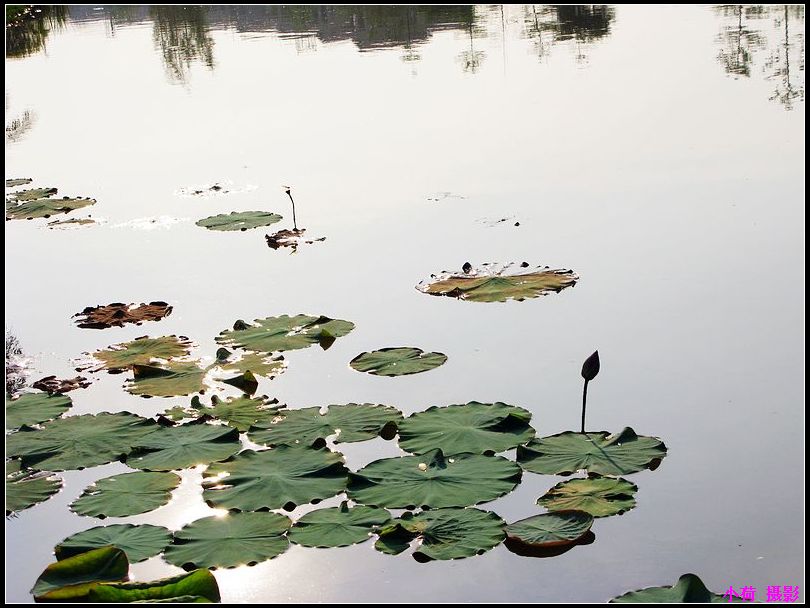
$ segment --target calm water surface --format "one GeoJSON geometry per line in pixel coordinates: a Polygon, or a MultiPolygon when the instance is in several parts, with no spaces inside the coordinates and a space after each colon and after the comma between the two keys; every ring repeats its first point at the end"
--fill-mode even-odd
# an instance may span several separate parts
{"type": "MultiPolygon", "coordinates": [[[[616,431],[625,426],[664,439],[670,451],[660,469],[636,474],[638,508],[594,523],[595,542],[550,559],[521,558],[501,546],[475,559],[424,564],[375,552],[371,543],[331,551],[298,547],[255,567],[215,572],[226,601],[605,601],[632,588],[673,583],[684,572],[698,573],[711,589],[801,585],[803,598],[804,360],[804,11],[796,7],[533,7],[434,8],[70,7],[59,23],[6,60],[6,127],[6,177],[31,177],[65,195],[94,196],[96,226],[51,231],[43,220],[6,222],[6,325],[33,359],[32,376],[74,377],[73,360],[84,353],[145,334],[190,336],[200,357],[214,356],[214,336],[237,320],[305,312],[352,320],[358,328],[325,352],[316,348],[288,353],[288,372],[259,388],[293,407],[352,402],[389,403],[409,413],[434,405],[499,400],[530,409],[540,436],[578,428],[581,361],[598,347],[603,370],[590,389],[589,428],[616,431]],[[523,261],[573,269],[582,277],[576,288],[535,300],[486,305],[424,296],[413,287],[434,272],[472,262],[523,261]],[[299,226],[327,240],[290,252],[268,250],[261,230],[234,234],[202,230],[193,221],[220,212],[257,208],[290,215],[282,185],[294,188],[299,226]],[[383,379],[354,371],[346,363],[361,351],[401,344],[447,353],[448,364],[426,374],[383,379]],[[98,331],[77,329],[69,317],[89,305],[157,300],[173,303],[174,314],[159,323],[98,331]],[[182,197],[181,188],[228,183],[228,195],[182,197]]],[[[92,480],[127,470],[118,463],[64,474],[65,488],[57,496],[6,521],[6,600],[22,601],[62,538],[102,522],[73,515],[66,508],[92,480]]],[[[149,417],[187,399],[142,399],[122,391],[123,376],[102,375],[89,389],[73,392],[74,413],[127,410],[149,417]]],[[[175,529],[212,511],[201,500],[200,471],[192,471],[167,507],[124,521],[160,524],[175,529]]],[[[540,512],[533,502],[561,478],[528,474],[515,492],[486,506],[510,522],[540,512]]],[[[399,453],[395,444],[378,440],[344,448],[350,468],[399,453]]],[[[132,568],[141,580],[179,572],[157,557],[132,568]]]]}

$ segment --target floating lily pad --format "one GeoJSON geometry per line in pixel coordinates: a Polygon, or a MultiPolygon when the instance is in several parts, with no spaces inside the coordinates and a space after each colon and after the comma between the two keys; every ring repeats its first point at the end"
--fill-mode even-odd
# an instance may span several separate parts
{"type": "Polygon", "coordinates": [[[558,292],[575,284],[579,278],[572,270],[552,269],[545,267],[538,267],[532,270],[520,270],[512,273],[512,264],[501,267],[494,266],[483,270],[458,273],[445,272],[428,282],[420,283],[416,288],[429,295],[453,297],[464,300],[479,302],[504,302],[510,299],[520,301],[541,296],[551,292],[558,292]]]}
{"type": "Polygon", "coordinates": [[[242,355],[240,359],[218,363],[223,371],[235,373],[243,373],[250,372],[255,375],[271,378],[278,376],[286,369],[286,362],[283,356],[269,356],[265,354],[247,352],[242,355]]]}
{"type": "Polygon", "coordinates": [[[77,325],[82,328],[104,329],[115,326],[120,327],[128,323],[140,324],[145,321],[158,321],[171,313],[172,307],[164,302],[156,301],[148,304],[131,304],[115,303],[103,306],[87,307],[80,313],[74,315],[77,325]]]}
{"type": "Polygon", "coordinates": [[[175,533],[175,542],[166,549],[164,558],[170,563],[188,570],[194,568],[224,567],[229,568],[245,564],[252,565],[276,557],[285,551],[290,545],[285,533],[290,527],[292,522],[285,516],[275,513],[231,513],[223,517],[216,516],[208,517],[194,521],[175,533]]]}
{"type": "Polygon", "coordinates": [[[63,394],[81,388],[86,388],[90,386],[91,382],[81,375],[71,379],[57,379],[56,376],[47,376],[33,383],[32,388],[38,389],[50,394],[63,394]]]}
{"type": "Polygon", "coordinates": [[[11,179],[7,179],[5,182],[5,188],[12,188],[24,185],[30,184],[33,180],[30,178],[15,178],[11,179]]]}
{"type": "Polygon", "coordinates": [[[726,596],[710,592],[698,576],[691,574],[685,574],[680,577],[675,585],[670,587],[651,587],[629,592],[612,599],[609,603],[725,603],[729,601],[726,596]]]}
{"type": "Polygon", "coordinates": [[[380,507],[412,509],[418,507],[461,507],[491,501],[512,491],[521,478],[521,469],[515,463],[501,457],[465,454],[446,459],[441,450],[434,450],[423,455],[390,458],[374,461],[356,473],[350,474],[348,496],[359,503],[380,507]]]}
{"type": "Polygon", "coordinates": [[[380,536],[375,545],[376,549],[385,553],[397,555],[406,549],[415,538],[421,538],[421,544],[414,556],[418,561],[460,559],[482,554],[504,541],[504,523],[496,514],[472,508],[459,509],[455,508],[447,508],[421,512],[417,516],[407,512],[403,517],[394,520],[380,531],[380,536]]]}
{"type": "Polygon", "coordinates": [[[339,453],[324,449],[280,446],[271,450],[261,451],[245,450],[227,461],[209,466],[204,473],[203,488],[203,498],[210,506],[235,510],[249,511],[284,508],[288,510],[313,500],[329,498],[345,490],[348,472],[339,453]]]}
{"type": "Polygon", "coordinates": [[[217,380],[229,385],[236,387],[248,395],[253,395],[258,388],[258,382],[254,375],[249,370],[239,375],[231,378],[218,378],[217,380]]]}
{"type": "Polygon", "coordinates": [[[208,370],[199,367],[195,361],[171,361],[160,366],[152,365],[133,365],[133,379],[127,381],[125,388],[130,393],[146,397],[161,397],[182,396],[205,391],[204,378],[208,370]]]}
{"type": "Polygon", "coordinates": [[[126,517],[149,512],[168,503],[172,492],[179,484],[181,480],[177,474],[166,472],[134,472],[116,475],[99,480],[86,488],[80,497],[70,505],[71,510],[81,515],[103,518],[110,517],[126,517]]]}
{"type": "Polygon", "coordinates": [[[391,520],[390,515],[385,509],[363,506],[348,507],[347,501],[343,501],[339,507],[320,509],[308,513],[299,519],[289,532],[289,538],[294,543],[309,547],[319,547],[326,548],[347,546],[368,540],[373,532],[391,520]]]}
{"type": "Polygon", "coordinates": [[[182,469],[227,459],[240,449],[239,433],[236,429],[226,426],[201,423],[189,423],[184,425],[161,428],[133,444],[132,454],[127,458],[127,465],[133,468],[162,471],[182,469]]]}
{"type": "Polygon", "coordinates": [[[25,393],[13,400],[6,397],[6,429],[15,429],[24,425],[31,426],[59,417],[71,407],[73,401],[68,397],[61,395],[50,395],[43,392],[38,393],[25,393]]]}
{"type": "Polygon", "coordinates": [[[246,211],[244,212],[232,212],[228,214],[222,214],[205,218],[196,222],[196,225],[207,228],[211,230],[224,231],[244,231],[251,229],[270,225],[278,222],[283,218],[278,214],[260,211],[246,211]]]}
{"type": "Polygon", "coordinates": [[[84,198],[71,198],[65,197],[60,199],[54,198],[44,198],[32,199],[22,198],[12,201],[6,200],[6,219],[25,219],[48,218],[55,214],[68,213],[77,209],[89,206],[96,203],[96,199],[84,198]]]}
{"type": "Polygon", "coordinates": [[[516,542],[536,548],[550,548],[575,543],[590,531],[594,519],[590,514],[580,511],[571,510],[538,515],[527,518],[508,525],[506,529],[506,533],[510,542],[516,542]]]}
{"type": "Polygon", "coordinates": [[[34,505],[47,500],[62,488],[62,479],[50,472],[40,471],[29,469],[21,469],[19,461],[6,461],[5,497],[7,514],[24,510],[34,505]]]}
{"type": "Polygon", "coordinates": [[[7,438],[5,454],[9,457],[22,457],[23,465],[35,465],[40,468],[55,471],[83,468],[105,464],[128,454],[134,445],[158,427],[154,422],[127,412],[110,414],[105,412],[95,415],[72,416],[54,420],[44,424],[41,430],[22,429],[7,438]]]}
{"type": "Polygon", "coordinates": [[[655,437],[638,436],[631,428],[627,427],[620,433],[611,435],[606,432],[584,433],[566,432],[534,440],[524,446],[517,447],[517,460],[525,470],[540,474],[569,475],[578,470],[583,470],[604,475],[625,475],[649,468],[655,469],[666,454],[666,446],[655,437]]]}
{"type": "Polygon", "coordinates": [[[424,411],[413,414],[404,420],[399,426],[399,445],[403,450],[414,453],[424,453],[439,448],[446,454],[471,453],[495,453],[504,451],[526,442],[534,437],[535,431],[529,424],[532,416],[527,410],[499,402],[488,404],[476,402],[471,402],[461,405],[452,405],[444,407],[432,407],[424,411]]]}
{"type": "Polygon", "coordinates": [[[297,315],[293,317],[283,316],[254,320],[255,325],[249,325],[240,320],[235,323],[233,329],[224,331],[215,339],[219,343],[257,352],[268,353],[306,348],[314,344],[331,345],[335,338],[345,336],[354,329],[354,323],[342,320],[336,320],[323,316],[318,317],[303,315],[297,315]]]}
{"type": "Polygon", "coordinates": [[[448,357],[442,353],[434,352],[425,352],[418,348],[406,347],[398,347],[396,348],[385,348],[369,352],[364,352],[351,360],[349,365],[355,370],[381,376],[397,376],[413,374],[431,370],[444,364],[448,357]]]}
{"type": "Polygon", "coordinates": [[[114,345],[106,349],[94,352],[92,356],[102,362],[103,367],[111,371],[118,371],[130,368],[134,365],[149,365],[154,359],[169,360],[188,355],[192,344],[186,337],[172,335],[155,338],[141,337],[129,342],[114,345]]]}
{"type": "Polygon", "coordinates": [[[336,434],[335,443],[364,441],[376,437],[402,420],[402,415],[397,409],[390,406],[367,404],[346,404],[342,405],[330,405],[325,414],[320,414],[320,408],[314,407],[285,411],[272,421],[260,423],[248,432],[249,438],[256,443],[267,445],[299,445],[308,446],[336,434]]]}
{"type": "Polygon", "coordinates": [[[170,531],[164,527],[146,524],[139,525],[125,524],[116,524],[95,527],[70,536],[55,546],[55,554],[58,561],[95,549],[108,546],[114,546],[125,552],[130,563],[136,563],[160,554],[171,541],[172,535],[170,531]]]}
{"type": "Polygon", "coordinates": [[[263,423],[269,423],[280,415],[280,408],[285,406],[278,406],[278,400],[271,400],[266,396],[251,398],[247,396],[231,397],[224,401],[213,395],[211,401],[211,406],[204,406],[198,401],[192,400],[192,407],[185,411],[193,417],[207,415],[222,421],[241,432],[245,432],[253,425],[263,423]]]}
{"type": "Polygon", "coordinates": [[[100,582],[127,580],[129,565],[125,552],[115,547],[107,546],[50,564],[37,580],[31,592],[35,597],[35,601],[80,601],[86,598],[91,588],[100,582]]]}
{"type": "Polygon", "coordinates": [[[220,602],[220,592],[214,575],[208,569],[199,569],[189,573],[185,573],[171,577],[149,582],[109,583],[98,584],[90,590],[89,601],[93,603],[169,602],[173,603],[220,602]]]}
{"type": "Polygon", "coordinates": [[[45,187],[43,188],[37,188],[27,189],[15,192],[9,194],[9,199],[16,201],[29,201],[52,197],[54,195],[58,192],[57,188],[49,187],[45,187]]]}
{"type": "Polygon", "coordinates": [[[584,479],[575,479],[557,484],[542,497],[537,500],[537,504],[543,506],[551,511],[568,510],[577,510],[586,512],[595,517],[604,517],[621,514],[633,508],[636,504],[634,496],[638,488],[633,484],[623,479],[597,476],[591,476],[584,479]]]}

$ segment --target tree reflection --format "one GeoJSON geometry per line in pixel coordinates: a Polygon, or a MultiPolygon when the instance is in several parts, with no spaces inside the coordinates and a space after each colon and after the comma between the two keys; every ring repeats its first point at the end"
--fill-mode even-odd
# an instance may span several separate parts
{"type": "Polygon", "coordinates": [[[192,63],[201,60],[210,70],[214,68],[213,50],[214,42],[210,35],[206,13],[209,8],[198,6],[171,6],[164,5],[150,7],[149,13],[153,21],[153,40],[161,52],[167,73],[173,80],[185,82],[192,63]]]}
{"type": "Polygon", "coordinates": [[[67,15],[67,6],[38,6],[31,7],[23,14],[17,17],[6,25],[6,57],[25,57],[44,49],[46,40],[51,30],[60,28],[64,25],[67,15]]]}
{"type": "Polygon", "coordinates": [[[555,43],[566,41],[576,42],[576,57],[579,62],[587,59],[584,46],[595,42],[609,35],[611,25],[615,19],[615,9],[604,5],[530,5],[524,8],[524,22],[526,35],[534,41],[536,53],[542,58],[548,54],[555,43]]]}

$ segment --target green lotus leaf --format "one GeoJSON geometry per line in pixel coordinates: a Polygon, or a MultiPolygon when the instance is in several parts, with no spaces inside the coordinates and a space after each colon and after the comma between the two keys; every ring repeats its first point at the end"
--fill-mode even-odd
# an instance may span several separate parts
{"type": "Polygon", "coordinates": [[[328,548],[348,546],[368,540],[373,532],[391,520],[390,515],[385,509],[363,506],[348,507],[347,501],[343,501],[339,507],[320,509],[309,512],[299,519],[289,532],[289,537],[292,542],[303,546],[328,548]]]}
{"type": "Polygon", "coordinates": [[[463,274],[446,272],[428,282],[420,283],[416,288],[425,293],[437,296],[446,296],[476,302],[504,302],[510,300],[520,301],[541,296],[553,291],[558,292],[577,283],[578,276],[570,270],[552,269],[541,267],[526,271],[511,273],[511,265],[507,265],[499,269],[492,268],[463,274]]]}
{"type": "Polygon", "coordinates": [[[444,407],[432,407],[424,411],[413,414],[404,420],[399,427],[399,445],[403,450],[418,454],[427,452],[439,448],[446,454],[500,452],[513,448],[532,439],[536,433],[529,423],[532,416],[527,410],[498,402],[490,404],[474,402],[461,405],[452,405],[444,407]]]}
{"type": "Polygon", "coordinates": [[[380,507],[412,509],[416,507],[461,507],[491,501],[512,491],[521,479],[521,471],[518,465],[502,457],[464,454],[453,457],[445,457],[441,450],[434,450],[423,455],[398,457],[374,461],[356,473],[350,474],[348,496],[359,503],[380,507]]]}
{"type": "Polygon", "coordinates": [[[175,406],[164,411],[161,415],[164,417],[174,421],[178,421],[186,419],[195,418],[199,415],[198,411],[194,409],[188,409],[182,406],[175,406]]]}
{"type": "Polygon", "coordinates": [[[249,325],[242,321],[237,321],[232,330],[225,330],[215,339],[219,343],[261,353],[268,353],[306,348],[318,343],[346,335],[352,331],[354,324],[348,321],[331,319],[323,316],[318,317],[303,315],[283,316],[255,320],[253,325],[249,325]]]}
{"type": "Polygon", "coordinates": [[[124,370],[136,365],[149,365],[155,359],[169,360],[188,355],[192,344],[187,338],[172,335],[155,338],[141,337],[129,342],[114,345],[107,349],[94,352],[92,356],[101,361],[107,370],[124,370]]]}
{"type": "Polygon", "coordinates": [[[126,517],[149,512],[168,503],[172,492],[179,484],[181,480],[177,474],[166,472],[133,472],[108,477],[97,481],[85,489],[81,496],[70,505],[71,510],[81,515],[103,518],[110,517],[126,517]]]}
{"type": "Polygon", "coordinates": [[[114,583],[105,583],[97,585],[90,590],[89,601],[96,603],[168,602],[177,603],[220,602],[220,592],[214,575],[208,569],[199,569],[190,572],[154,581],[142,582],[114,583]]]}
{"type": "Polygon", "coordinates": [[[69,397],[57,394],[53,395],[43,392],[22,393],[17,399],[11,399],[6,395],[6,429],[15,429],[24,425],[30,426],[42,423],[59,417],[71,407],[72,401],[69,397]]]}
{"type": "Polygon", "coordinates": [[[329,405],[325,414],[320,414],[320,408],[314,407],[283,411],[273,421],[260,423],[248,432],[249,438],[256,443],[267,445],[300,445],[307,446],[336,434],[335,443],[364,441],[373,438],[382,433],[384,428],[390,428],[402,420],[402,413],[389,405],[353,404],[329,405]]]}
{"type": "Polygon", "coordinates": [[[286,362],[282,356],[278,356],[270,357],[265,354],[246,352],[237,360],[220,363],[222,370],[226,372],[239,373],[243,374],[249,372],[255,375],[271,378],[275,377],[283,373],[286,368],[286,362]]]}
{"type": "Polygon", "coordinates": [[[38,578],[31,592],[35,597],[35,601],[70,601],[77,602],[86,598],[90,589],[100,582],[127,580],[129,565],[126,554],[120,549],[110,546],[102,547],[50,564],[38,578]]]}
{"type": "Polygon", "coordinates": [[[434,352],[425,352],[418,348],[406,347],[398,347],[396,348],[385,348],[369,352],[364,352],[351,360],[349,365],[355,370],[381,376],[397,376],[415,374],[431,370],[444,364],[448,357],[442,353],[434,352]]]}
{"type": "Polygon", "coordinates": [[[516,542],[536,548],[548,548],[571,544],[577,541],[590,531],[594,519],[590,514],[580,511],[571,510],[543,514],[530,517],[508,525],[506,529],[506,533],[509,541],[516,542]]]}
{"type": "Polygon", "coordinates": [[[421,538],[421,544],[413,556],[419,561],[460,559],[482,554],[504,541],[504,523],[496,514],[472,508],[445,508],[421,512],[416,515],[408,513],[381,530],[379,539],[375,544],[375,548],[388,554],[398,554],[405,550],[413,539],[421,538]]]}
{"type": "Polygon", "coordinates": [[[58,193],[57,188],[49,187],[45,188],[37,188],[27,189],[15,192],[9,194],[9,199],[16,201],[25,201],[48,198],[58,193]]]}
{"type": "Polygon", "coordinates": [[[205,387],[203,381],[208,369],[200,368],[195,361],[189,362],[173,361],[160,366],[146,365],[133,365],[134,378],[125,385],[126,390],[132,394],[149,397],[166,397],[187,395],[203,391],[205,387]]]}
{"type": "Polygon", "coordinates": [[[154,422],[128,412],[110,413],[103,412],[95,415],[70,416],[45,423],[41,430],[23,429],[7,437],[6,448],[8,457],[21,457],[24,466],[35,465],[40,468],[55,471],[78,469],[105,464],[127,455],[135,444],[159,427],[154,422]]]}
{"type": "MultiPolygon", "coordinates": [[[[169,597],[161,599],[137,600],[131,603],[211,603],[213,602],[202,596],[190,595],[185,595],[183,596],[169,597]]],[[[92,596],[92,589],[91,591],[91,598],[92,596]]]]}
{"type": "Polygon", "coordinates": [[[91,550],[107,546],[114,546],[125,552],[130,563],[136,563],[158,555],[171,542],[172,536],[171,532],[164,527],[145,524],[140,525],[124,524],[116,524],[107,526],[99,526],[74,534],[57,544],[55,548],[55,553],[57,560],[63,560],[91,550]]]}
{"type": "Polygon", "coordinates": [[[223,517],[213,516],[200,519],[190,523],[175,533],[174,543],[165,549],[164,559],[170,563],[185,569],[217,567],[234,567],[245,564],[252,565],[280,555],[288,548],[289,542],[285,534],[292,522],[285,516],[275,513],[260,512],[258,513],[230,513],[223,517]]]}
{"type": "Polygon", "coordinates": [[[603,475],[623,475],[657,467],[666,454],[666,446],[657,438],[637,435],[629,426],[620,433],[611,435],[606,432],[586,433],[566,432],[534,440],[523,446],[518,447],[517,460],[525,470],[540,474],[569,475],[578,470],[582,470],[603,475]]]}
{"type": "Polygon", "coordinates": [[[652,587],[626,593],[610,600],[610,603],[724,603],[730,601],[726,596],[710,592],[698,576],[690,573],[682,575],[674,586],[668,587],[652,587]]]}
{"type": "Polygon", "coordinates": [[[68,213],[77,209],[95,204],[96,200],[88,198],[71,198],[65,197],[60,199],[52,198],[42,198],[30,200],[21,198],[13,201],[6,200],[6,219],[25,219],[48,218],[55,214],[68,213]]]}
{"type": "Polygon", "coordinates": [[[253,374],[249,370],[233,378],[218,378],[217,380],[235,387],[239,389],[248,395],[251,395],[255,393],[258,387],[258,382],[253,374]]]}
{"type": "Polygon", "coordinates": [[[572,510],[584,511],[595,517],[604,517],[621,514],[633,508],[636,504],[634,496],[638,488],[633,484],[621,478],[602,477],[593,475],[583,479],[575,479],[557,484],[543,496],[537,500],[537,504],[546,507],[549,511],[572,510]]]}
{"type": "Polygon", "coordinates": [[[270,450],[260,451],[246,450],[226,461],[209,466],[204,473],[203,488],[203,498],[210,506],[234,510],[249,511],[284,508],[290,510],[295,506],[305,504],[314,500],[328,498],[345,490],[348,472],[339,453],[328,450],[286,446],[280,446],[270,450]]]}
{"type": "MultiPolygon", "coordinates": [[[[269,423],[281,415],[279,410],[285,406],[279,406],[277,400],[270,400],[266,395],[253,398],[246,396],[231,397],[225,400],[219,399],[215,394],[211,400],[211,406],[201,404],[198,400],[193,399],[191,408],[184,410],[185,417],[196,417],[206,415],[218,419],[241,432],[245,432],[253,425],[265,423],[269,423]]],[[[175,413],[180,416],[180,411],[175,413]]]]}
{"type": "Polygon", "coordinates": [[[211,230],[224,231],[244,231],[251,229],[270,225],[278,222],[283,219],[281,215],[260,211],[245,211],[243,212],[232,212],[228,214],[221,214],[205,218],[196,222],[196,225],[207,228],[211,230]]]}
{"type": "Polygon", "coordinates": [[[161,428],[134,444],[132,452],[126,461],[129,467],[157,471],[166,471],[176,469],[182,469],[227,459],[241,449],[238,430],[228,426],[199,423],[189,423],[183,425],[161,428]]]}
{"type": "Polygon", "coordinates": [[[21,469],[20,461],[6,461],[5,497],[6,505],[6,514],[21,511],[48,499],[62,488],[62,479],[50,472],[46,472],[29,469],[21,469]]]}
{"type": "Polygon", "coordinates": [[[14,178],[5,180],[5,188],[12,188],[24,185],[30,184],[33,180],[30,178],[14,178]]]}

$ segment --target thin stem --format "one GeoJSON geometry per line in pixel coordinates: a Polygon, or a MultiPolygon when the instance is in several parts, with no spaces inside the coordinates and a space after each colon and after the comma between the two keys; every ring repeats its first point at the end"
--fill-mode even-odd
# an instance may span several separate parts
{"type": "Polygon", "coordinates": [[[583,389],[582,410],[581,433],[585,434],[585,424],[586,404],[587,394],[588,380],[585,380],[583,389]]]}
{"type": "Polygon", "coordinates": [[[297,230],[296,218],[294,201],[290,191],[288,188],[286,191],[291,201],[292,205],[293,216],[294,230],[298,231],[297,230]]]}

